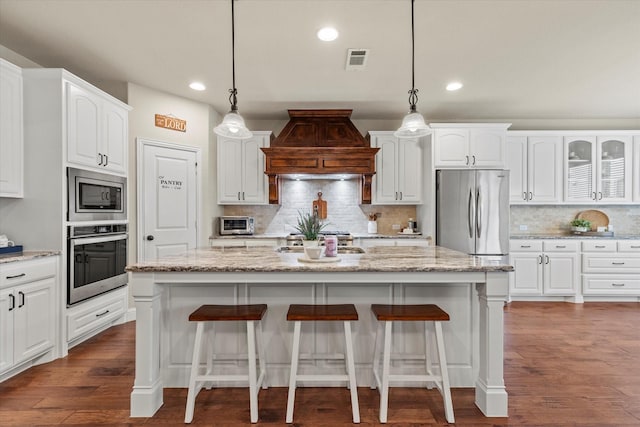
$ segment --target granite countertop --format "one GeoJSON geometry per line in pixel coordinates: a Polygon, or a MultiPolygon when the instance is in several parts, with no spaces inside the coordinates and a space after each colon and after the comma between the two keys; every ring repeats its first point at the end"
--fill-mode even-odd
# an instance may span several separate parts
{"type": "Polygon", "coordinates": [[[286,233],[282,233],[280,234],[274,233],[272,234],[264,234],[242,235],[238,234],[234,235],[214,235],[209,237],[209,240],[218,239],[284,239],[290,234],[286,233]]]}
{"type": "Polygon", "coordinates": [[[566,239],[589,240],[597,239],[614,240],[640,240],[640,235],[636,234],[615,234],[615,232],[613,236],[593,236],[570,234],[524,234],[520,235],[516,234],[510,236],[510,239],[519,239],[523,240],[530,239],[566,239]]]}
{"type": "Polygon", "coordinates": [[[261,247],[239,248],[203,248],[190,250],[178,255],[168,256],[156,261],[151,261],[129,265],[126,270],[132,272],[467,272],[512,271],[513,267],[508,263],[508,257],[498,257],[491,259],[476,257],[441,247],[397,247],[380,246],[367,249],[365,254],[339,254],[340,261],[331,263],[309,263],[297,261],[304,254],[298,253],[278,253],[271,248],[261,247]]]}
{"type": "Polygon", "coordinates": [[[352,233],[353,238],[368,239],[398,239],[396,238],[405,239],[422,239],[431,240],[431,236],[426,236],[421,233],[410,233],[382,234],[357,233],[356,233],[352,233]]]}
{"type": "Polygon", "coordinates": [[[20,253],[4,255],[0,257],[0,264],[4,264],[21,261],[24,261],[36,258],[54,256],[62,254],[60,251],[25,251],[20,253]]]}

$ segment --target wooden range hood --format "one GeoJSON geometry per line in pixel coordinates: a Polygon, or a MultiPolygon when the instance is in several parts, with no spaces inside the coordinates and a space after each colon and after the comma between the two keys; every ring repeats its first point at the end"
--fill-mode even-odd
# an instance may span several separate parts
{"type": "Polygon", "coordinates": [[[277,138],[273,140],[269,148],[261,148],[265,155],[265,173],[269,178],[269,204],[279,204],[279,175],[304,175],[355,174],[360,175],[362,204],[371,204],[371,187],[372,177],[375,173],[375,155],[380,148],[371,148],[369,143],[359,132],[350,119],[352,110],[348,109],[330,110],[288,110],[290,120],[277,138]]]}

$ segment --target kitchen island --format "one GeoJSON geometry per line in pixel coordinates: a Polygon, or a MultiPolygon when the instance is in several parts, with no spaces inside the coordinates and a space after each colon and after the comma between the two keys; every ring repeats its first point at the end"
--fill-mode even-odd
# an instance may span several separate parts
{"type": "MultiPolygon", "coordinates": [[[[188,320],[189,313],[202,304],[236,304],[267,303],[268,309],[263,325],[266,343],[267,381],[268,386],[287,386],[291,346],[292,326],[285,319],[289,304],[326,304],[355,303],[360,319],[353,324],[357,382],[361,386],[370,386],[375,329],[369,308],[371,304],[436,303],[451,315],[451,320],[443,326],[452,387],[475,387],[477,405],[486,416],[507,417],[507,394],[503,379],[503,306],[508,294],[508,272],[513,270],[505,258],[478,258],[440,247],[380,247],[368,248],[364,254],[338,254],[339,261],[330,263],[299,262],[302,253],[281,253],[266,247],[198,249],[158,260],[127,266],[136,307],[136,373],[131,399],[131,417],[151,417],[163,403],[163,387],[187,387],[195,328],[188,320]]],[[[331,324],[313,324],[303,331],[303,346],[314,353],[327,353],[342,348],[340,330],[331,324]]],[[[422,325],[411,322],[398,326],[394,347],[394,351],[418,353],[425,343],[422,325]]],[[[231,322],[216,328],[216,346],[232,353],[242,351],[244,340],[242,327],[231,322]]],[[[320,364],[326,369],[343,369],[331,360],[311,358],[300,364],[301,371],[320,364]]],[[[243,370],[245,364],[221,358],[225,371],[243,370]]],[[[424,362],[402,364],[407,373],[418,371],[424,362]]]]}

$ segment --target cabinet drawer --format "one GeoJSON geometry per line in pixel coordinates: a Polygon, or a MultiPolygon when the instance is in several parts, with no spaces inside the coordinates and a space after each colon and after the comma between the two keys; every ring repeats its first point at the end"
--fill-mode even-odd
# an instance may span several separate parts
{"type": "Polygon", "coordinates": [[[583,273],[593,273],[597,272],[606,273],[640,273],[640,256],[627,255],[627,256],[620,255],[612,256],[596,256],[590,254],[586,255],[583,255],[583,273]]]}
{"type": "Polygon", "coordinates": [[[583,278],[583,293],[586,295],[640,295],[640,278],[634,275],[620,276],[610,276],[606,278],[601,278],[597,276],[584,275],[583,278]]]}
{"type": "Polygon", "coordinates": [[[31,282],[55,276],[56,272],[56,264],[58,257],[55,256],[44,259],[40,259],[14,262],[0,266],[0,288],[8,286],[13,286],[31,282]]]}
{"type": "Polygon", "coordinates": [[[539,240],[511,240],[510,243],[510,252],[542,252],[543,242],[539,240]]]}
{"type": "Polygon", "coordinates": [[[640,253],[640,241],[624,240],[620,241],[618,241],[618,251],[621,252],[635,252],[640,253]]]}
{"type": "Polygon", "coordinates": [[[562,240],[554,240],[550,241],[543,241],[543,250],[546,252],[577,252],[578,242],[574,241],[562,240]]]}
{"type": "Polygon", "coordinates": [[[101,327],[118,318],[124,314],[125,308],[125,301],[121,292],[115,292],[116,295],[112,298],[101,300],[94,303],[88,302],[76,311],[69,310],[70,314],[67,315],[67,339],[70,341],[84,334],[101,327]]]}
{"type": "Polygon", "coordinates": [[[582,251],[587,252],[616,252],[617,248],[616,241],[608,241],[597,240],[595,241],[582,241],[582,251]]]}

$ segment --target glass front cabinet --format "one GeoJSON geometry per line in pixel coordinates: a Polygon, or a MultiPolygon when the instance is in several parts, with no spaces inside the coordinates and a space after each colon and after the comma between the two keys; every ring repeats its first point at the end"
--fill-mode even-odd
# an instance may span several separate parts
{"type": "Polygon", "coordinates": [[[630,136],[599,136],[595,137],[565,137],[565,202],[591,203],[632,202],[632,140],[630,136]]]}

